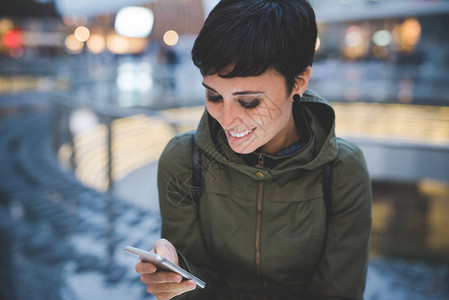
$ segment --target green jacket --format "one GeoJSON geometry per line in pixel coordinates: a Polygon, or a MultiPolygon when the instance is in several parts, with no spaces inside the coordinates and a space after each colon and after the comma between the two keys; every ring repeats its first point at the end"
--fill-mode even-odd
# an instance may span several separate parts
{"type": "MultiPolygon", "coordinates": [[[[336,137],[334,132],[335,116],[332,108],[323,98],[308,90],[298,103],[293,104],[295,121],[302,134],[306,133],[305,146],[290,155],[278,156],[254,153],[245,155],[237,154],[230,149],[220,125],[205,112],[196,131],[196,142],[201,151],[202,185],[203,191],[199,201],[194,203],[191,196],[192,172],[192,132],[179,135],[173,138],[166,147],[159,161],[158,183],[162,221],[162,237],[172,242],[179,251],[181,265],[208,284],[205,290],[197,289],[176,298],[183,299],[363,299],[367,267],[369,240],[371,228],[371,195],[370,180],[362,153],[355,145],[336,137]],[[323,165],[332,160],[332,205],[327,230],[322,188],[323,165]]],[[[276,110],[265,112],[274,116],[276,110]]]]}

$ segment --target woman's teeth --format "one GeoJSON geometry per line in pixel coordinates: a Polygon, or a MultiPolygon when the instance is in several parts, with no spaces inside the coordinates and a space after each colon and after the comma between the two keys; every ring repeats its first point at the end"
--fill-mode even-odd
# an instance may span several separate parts
{"type": "Polygon", "coordinates": [[[243,131],[245,132],[234,133],[229,131],[230,135],[234,137],[240,138],[245,136],[252,132],[253,130],[252,128],[251,130],[243,131]]]}

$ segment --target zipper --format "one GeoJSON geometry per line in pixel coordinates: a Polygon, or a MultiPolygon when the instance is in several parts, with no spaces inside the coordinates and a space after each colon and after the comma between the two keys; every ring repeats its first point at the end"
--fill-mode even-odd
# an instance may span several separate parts
{"type": "MultiPolygon", "coordinates": [[[[261,217],[262,211],[263,189],[263,181],[261,180],[260,179],[258,187],[257,200],[257,211],[256,232],[256,246],[255,244],[256,266],[257,276],[260,276],[260,271],[261,241],[261,217]]],[[[263,155],[261,152],[259,155],[258,161],[258,165],[263,167],[264,166],[263,155]]]]}

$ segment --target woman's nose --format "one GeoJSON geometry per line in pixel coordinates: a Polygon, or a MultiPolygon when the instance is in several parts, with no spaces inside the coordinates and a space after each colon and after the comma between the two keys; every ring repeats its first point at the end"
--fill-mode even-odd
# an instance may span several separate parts
{"type": "Polygon", "coordinates": [[[224,101],[224,103],[222,107],[222,111],[221,124],[224,129],[231,129],[237,126],[242,123],[242,119],[238,116],[238,111],[235,106],[235,105],[236,104],[231,101],[230,102],[224,101]]]}

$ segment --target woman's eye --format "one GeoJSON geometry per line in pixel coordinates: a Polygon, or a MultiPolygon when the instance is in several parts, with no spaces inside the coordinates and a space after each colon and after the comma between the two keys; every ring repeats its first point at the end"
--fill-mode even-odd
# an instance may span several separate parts
{"type": "Polygon", "coordinates": [[[208,95],[206,96],[208,101],[213,102],[219,102],[223,100],[221,96],[217,95],[217,96],[208,95]]]}
{"type": "Polygon", "coordinates": [[[245,101],[239,100],[240,105],[244,108],[247,109],[252,109],[257,107],[260,103],[260,98],[259,100],[258,98],[251,101],[245,101]]]}

